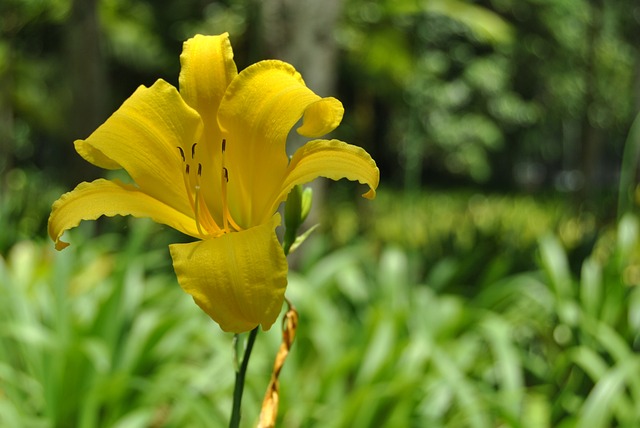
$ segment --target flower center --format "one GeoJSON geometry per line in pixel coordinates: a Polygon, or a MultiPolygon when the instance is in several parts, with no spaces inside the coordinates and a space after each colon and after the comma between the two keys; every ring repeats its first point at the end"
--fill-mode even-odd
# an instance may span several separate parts
{"type": "Polygon", "coordinates": [[[227,196],[227,186],[229,179],[229,174],[224,162],[226,146],[226,140],[222,139],[222,152],[221,185],[222,227],[219,226],[212,215],[207,204],[202,195],[202,174],[203,170],[202,163],[198,162],[196,172],[191,166],[191,161],[195,166],[196,158],[196,148],[199,143],[194,143],[191,147],[191,159],[187,160],[183,147],[178,147],[184,166],[183,172],[183,176],[185,187],[190,204],[194,212],[195,221],[198,232],[203,239],[207,237],[217,237],[227,233],[243,230],[233,219],[228,209],[227,196]]]}

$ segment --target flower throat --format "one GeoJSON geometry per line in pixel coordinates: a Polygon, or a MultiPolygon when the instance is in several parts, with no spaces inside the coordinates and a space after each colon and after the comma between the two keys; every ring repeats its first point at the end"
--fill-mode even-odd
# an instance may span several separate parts
{"type": "MultiPolygon", "coordinates": [[[[201,238],[211,237],[214,238],[223,235],[223,234],[242,230],[242,228],[234,221],[228,208],[227,195],[227,186],[229,179],[229,172],[225,165],[226,139],[223,139],[221,146],[221,177],[220,181],[221,185],[222,227],[220,227],[213,217],[209,208],[201,194],[202,172],[202,163],[197,163],[197,170],[192,178],[193,171],[190,164],[187,160],[184,149],[179,146],[177,147],[179,151],[184,165],[183,174],[184,183],[191,207],[194,210],[196,226],[201,238]]],[[[191,146],[191,161],[195,161],[197,142],[191,146]]]]}

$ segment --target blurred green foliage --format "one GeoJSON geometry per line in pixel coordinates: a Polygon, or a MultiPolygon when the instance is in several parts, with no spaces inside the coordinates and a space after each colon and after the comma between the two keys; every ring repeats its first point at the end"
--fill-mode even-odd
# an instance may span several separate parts
{"type": "MultiPolygon", "coordinates": [[[[385,180],[414,190],[426,182],[483,184],[497,190],[556,188],[560,190],[609,193],[614,184],[625,138],[637,109],[639,94],[636,84],[640,55],[636,40],[639,18],[638,5],[632,0],[613,2],[578,0],[490,0],[474,2],[460,0],[398,1],[342,0],[342,15],[336,28],[326,30],[338,43],[338,97],[346,103],[346,118],[339,136],[366,146],[380,162],[385,180]]],[[[8,1],[0,4],[0,119],[2,136],[0,178],[14,167],[49,168],[75,159],[70,142],[94,129],[140,84],[151,84],[158,76],[176,84],[181,42],[195,33],[231,33],[239,66],[265,57],[259,1],[80,0],[8,1]],[[82,59],[98,64],[98,70],[81,70],[82,59]]],[[[62,175],[53,168],[46,172],[67,187],[92,174],[79,162],[70,174],[62,175]]]]}
{"type": "MultiPolygon", "coordinates": [[[[296,271],[291,273],[288,294],[301,315],[296,342],[281,376],[280,427],[462,426],[487,427],[632,426],[640,422],[637,370],[640,364],[640,223],[636,217],[624,216],[617,227],[603,229],[587,257],[573,268],[562,242],[547,230],[533,240],[537,260],[530,270],[503,275],[480,287],[486,279],[466,275],[469,287],[479,286],[471,295],[453,286],[439,286],[438,264],[425,266],[421,274],[415,273],[416,250],[391,241],[381,245],[375,230],[328,254],[323,236],[312,237],[296,271]]],[[[231,335],[224,335],[177,286],[159,227],[148,221],[131,221],[128,236],[108,233],[94,239],[91,229],[81,228],[72,233],[72,247],[56,255],[50,244],[24,241],[14,246],[0,261],[0,424],[7,426],[141,427],[146,426],[225,426],[228,417],[233,379],[231,335]]],[[[278,327],[260,335],[249,372],[244,417],[248,427],[255,423],[280,337],[278,327]]],[[[489,264],[505,259],[509,253],[486,255],[489,264]]],[[[460,264],[448,268],[465,273],[470,267],[460,264]]]]}
{"type": "Polygon", "coordinates": [[[535,253],[540,237],[548,233],[555,233],[569,253],[573,263],[580,263],[590,249],[599,227],[596,217],[588,211],[575,211],[571,203],[554,195],[535,198],[529,195],[486,194],[463,190],[451,191],[435,190],[418,193],[402,193],[381,189],[374,204],[334,203],[327,212],[323,225],[326,235],[324,240],[325,252],[356,242],[362,234],[375,237],[375,245],[382,248],[389,246],[403,248],[408,252],[415,281],[428,275],[430,286],[436,289],[454,289],[467,293],[477,293],[502,277],[535,268],[535,253]]]}
{"type": "MultiPolygon", "coordinates": [[[[285,427],[424,426],[598,427],[639,425],[640,267],[637,172],[640,139],[637,126],[626,138],[640,100],[637,84],[640,56],[637,38],[640,9],[633,0],[488,0],[476,2],[457,0],[344,0],[340,24],[330,31],[340,47],[337,96],[346,104],[345,121],[336,136],[366,147],[381,165],[383,185],[373,204],[343,197],[342,187],[331,186],[321,225],[295,257],[288,294],[302,315],[297,339],[282,375],[280,424],[285,427]],[[574,204],[577,191],[595,191],[590,205],[574,204]],[[617,214],[613,197],[619,169],[622,174],[617,214]]],[[[148,222],[112,219],[72,231],[73,246],[58,254],[46,240],[46,222],[51,202],[79,181],[97,177],[73,152],[72,140],[85,137],[138,86],[162,77],[176,85],[182,41],[194,34],[230,31],[239,68],[262,57],[259,1],[152,0],[8,0],[0,3],[0,425],[28,427],[139,427],[226,426],[233,385],[231,341],[180,290],[171,269],[166,244],[180,238],[148,222]],[[86,5],[95,6],[95,37],[77,37],[86,5]],[[89,51],[99,68],[86,74],[72,64],[89,51]]],[[[280,337],[276,328],[259,336],[244,400],[245,423],[254,424],[280,337]]]]}
{"type": "Polygon", "coordinates": [[[30,239],[36,236],[45,236],[46,224],[52,202],[65,190],[60,186],[53,185],[42,171],[32,169],[13,168],[6,174],[0,207],[0,255],[10,248],[17,242],[30,239]]]}
{"type": "Polygon", "coordinates": [[[27,240],[17,244],[0,263],[0,385],[0,424],[4,426],[40,427],[151,426],[221,426],[233,380],[232,372],[226,370],[230,354],[228,347],[212,347],[210,343],[222,340],[221,334],[206,317],[198,317],[188,299],[175,299],[180,287],[166,287],[169,280],[165,254],[157,250],[143,251],[149,239],[149,223],[140,222],[133,230],[126,243],[112,235],[82,244],[68,252],[54,255],[49,244],[42,246],[27,240]],[[148,274],[159,266],[163,266],[163,273],[148,274]],[[174,402],[181,403],[170,411],[174,402]]]}
{"type": "Polygon", "coordinates": [[[387,246],[378,251],[366,246],[349,247],[328,256],[292,278],[291,294],[310,321],[301,324],[300,374],[290,367],[285,381],[300,385],[291,391],[291,414],[283,418],[294,426],[501,426],[526,427],[575,426],[632,426],[640,421],[637,400],[638,349],[640,336],[637,269],[639,260],[638,219],[626,216],[617,229],[602,233],[591,255],[576,274],[571,272],[564,250],[557,239],[548,234],[540,239],[538,268],[530,272],[503,277],[473,297],[435,291],[430,280],[413,282],[409,252],[397,246],[387,246]],[[332,301],[325,306],[322,301],[328,294],[332,301]],[[318,393],[324,398],[318,407],[318,393]]]}
{"type": "Polygon", "coordinates": [[[397,162],[388,166],[387,176],[411,189],[417,188],[425,181],[485,183],[496,189],[534,189],[555,187],[567,191],[581,191],[594,197],[611,191],[625,136],[637,111],[638,99],[637,83],[639,50],[636,36],[640,17],[636,2],[505,0],[478,2],[450,1],[387,1],[354,0],[346,2],[345,25],[340,35],[348,55],[344,59],[345,91],[353,93],[355,137],[385,143],[376,150],[397,162]],[[573,181],[566,179],[565,171],[576,171],[573,181]]]}

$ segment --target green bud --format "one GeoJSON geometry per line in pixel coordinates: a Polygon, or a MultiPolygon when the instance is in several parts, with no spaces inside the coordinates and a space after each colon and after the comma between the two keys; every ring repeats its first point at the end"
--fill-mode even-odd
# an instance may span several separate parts
{"type": "Polygon", "coordinates": [[[310,211],[312,203],[312,192],[310,188],[303,189],[301,185],[296,185],[289,194],[286,202],[284,211],[285,231],[283,246],[286,255],[288,253],[296,239],[298,230],[308,215],[310,211]]]}
{"type": "Polygon", "coordinates": [[[302,222],[302,194],[303,192],[301,186],[297,185],[296,184],[290,192],[286,201],[284,211],[285,225],[287,229],[297,229],[302,222]]]}
{"type": "Polygon", "coordinates": [[[305,221],[308,216],[311,209],[312,205],[313,192],[311,187],[308,187],[303,190],[302,194],[301,207],[301,213],[300,215],[301,219],[301,223],[305,221]]]}

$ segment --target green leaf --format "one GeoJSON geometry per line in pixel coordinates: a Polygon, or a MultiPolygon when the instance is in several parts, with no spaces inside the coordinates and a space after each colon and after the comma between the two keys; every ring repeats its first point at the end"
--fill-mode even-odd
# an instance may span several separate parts
{"type": "Polygon", "coordinates": [[[547,235],[540,240],[540,252],[542,265],[550,281],[559,303],[563,303],[572,300],[573,291],[572,288],[572,281],[567,258],[565,253],[557,238],[547,235]]]}
{"type": "Polygon", "coordinates": [[[579,414],[577,428],[594,428],[611,426],[611,421],[614,416],[618,416],[620,421],[623,425],[634,420],[637,424],[639,416],[637,408],[637,402],[625,403],[628,405],[623,406],[626,400],[625,393],[625,385],[628,380],[636,377],[640,369],[640,359],[636,358],[630,358],[620,363],[606,373],[596,384],[589,394],[579,414]],[[628,408],[635,409],[635,416],[633,411],[628,408]]]}
{"type": "Polygon", "coordinates": [[[603,292],[602,277],[602,270],[599,264],[592,258],[585,260],[582,266],[580,285],[580,297],[585,313],[597,320],[602,303],[603,292]]]}

